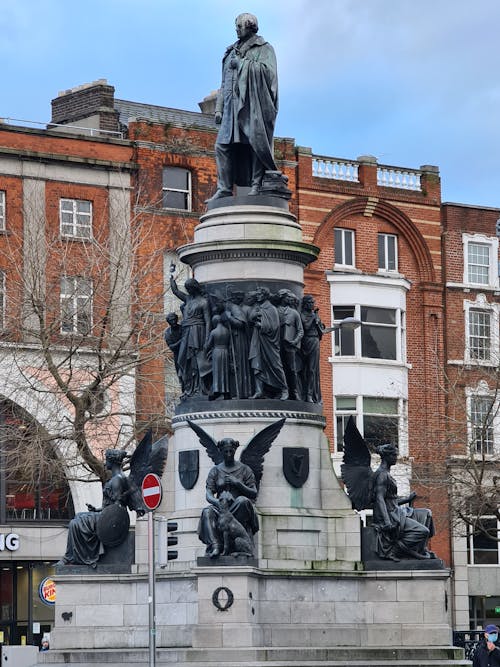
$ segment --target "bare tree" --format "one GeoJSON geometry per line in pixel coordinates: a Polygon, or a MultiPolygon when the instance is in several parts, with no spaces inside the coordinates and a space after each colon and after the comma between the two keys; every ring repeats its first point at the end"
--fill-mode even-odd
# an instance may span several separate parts
{"type": "Polygon", "coordinates": [[[500,451],[498,439],[498,425],[500,418],[500,368],[496,359],[490,359],[488,364],[467,363],[450,365],[447,369],[439,368],[436,377],[440,378],[439,391],[445,398],[443,414],[438,415],[442,428],[436,435],[440,449],[446,449],[448,454],[445,467],[436,467],[443,475],[439,480],[434,473],[425,477],[414,472],[414,480],[421,486],[447,494],[454,534],[458,536],[473,533],[496,541],[500,540],[496,524],[500,517],[500,451]]]}
{"type": "Polygon", "coordinates": [[[448,405],[446,420],[446,432],[450,455],[448,461],[448,480],[450,503],[455,534],[459,534],[464,530],[482,534],[492,540],[499,540],[496,523],[500,518],[500,455],[498,439],[495,444],[495,433],[500,415],[500,370],[498,366],[482,371],[480,375],[469,368],[460,369],[455,375],[452,382],[448,377],[447,395],[448,405]]]}
{"type": "Polygon", "coordinates": [[[117,211],[118,202],[109,199],[110,220],[94,220],[91,232],[84,231],[76,238],[64,234],[45,214],[45,208],[34,197],[25,197],[24,229],[13,229],[0,242],[0,266],[5,267],[6,291],[3,370],[9,377],[11,403],[39,408],[45,417],[41,426],[12,431],[9,449],[12,465],[30,470],[32,479],[37,473],[33,461],[53,466],[54,475],[58,461],[63,460],[66,476],[72,471],[81,477],[81,468],[102,481],[106,479],[102,453],[103,449],[128,446],[150,425],[163,435],[170,425],[166,416],[164,362],[170,355],[163,342],[163,286],[157,283],[161,272],[163,252],[154,236],[154,219],[150,216],[130,216],[130,210],[117,211]],[[46,455],[49,450],[57,455],[46,455]]]}

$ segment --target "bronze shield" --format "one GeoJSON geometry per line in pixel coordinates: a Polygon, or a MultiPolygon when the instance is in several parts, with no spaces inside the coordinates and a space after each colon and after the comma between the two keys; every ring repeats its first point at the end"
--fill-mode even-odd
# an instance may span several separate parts
{"type": "Polygon", "coordinates": [[[127,537],[130,525],[129,515],[127,509],[118,503],[114,503],[103,508],[97,519],[96,528],[97,535],[105,547],[114,547],[123,543],[127,537]]]}
{"type": "Polygon", "coordinates": [[[298,488],[302,487],[309,475],[309,452],[308,448],[300,447],[283,447],[283,472],[286,479],[293,487],[298,488]]]}
{"type": "Polygon", "coordinates": [[[182,486],[187,490],[192,489],[196,484],[199,474],[199,450],[196,449],[192,450],[179,451],[179,476],[182,486]]]}

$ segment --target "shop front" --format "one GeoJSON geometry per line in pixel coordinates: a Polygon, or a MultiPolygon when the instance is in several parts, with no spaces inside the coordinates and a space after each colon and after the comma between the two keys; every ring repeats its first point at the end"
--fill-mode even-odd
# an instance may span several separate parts
{"type": "Polygon", "coordinates": [[[5,645],[40,645],[43,636],[50,636],[51,629],[54,621],[55,587],[52,579],[53,567],[52,561],[13,561],[2,563],[0,567],[0,642],[5,645]]]}

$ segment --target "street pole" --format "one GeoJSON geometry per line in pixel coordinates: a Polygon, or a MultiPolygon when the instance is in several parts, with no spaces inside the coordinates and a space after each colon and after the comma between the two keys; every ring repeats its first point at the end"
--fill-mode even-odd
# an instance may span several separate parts
{"type": "Polygon", "coordinates": [[[149,667],[155,667],[156,663],[156,627],[155,604],[155,547],[154,532],[153,511],[148,511],[148,564],[149,584],[148,597],[149,619],[149,667]]]}

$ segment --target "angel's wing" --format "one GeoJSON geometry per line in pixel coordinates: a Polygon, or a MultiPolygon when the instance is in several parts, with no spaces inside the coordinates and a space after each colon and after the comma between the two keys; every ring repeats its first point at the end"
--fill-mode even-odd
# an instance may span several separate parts
{"type": "Polygon", "coordinates": [[[133,510],[140,511],[145,511],[141,489],[144,477],[149,473],[154,473],[161,477],[166,463],[168,448],[168,439],[165,435],[153,444],[152,441],[152,431],[150,428],[137,446],[130,459],[129,492],[128,507],[133,510]]]}
{"type": "Polygon", "coordinates": [[[196,424],[188,419],[187,422],[188,424],[198,437],[200,442],[206,450],[208,455],[214,463],[216,465],[222,461],[223,457],[218,447],[217,448],[217,443],[206,431],[196,424]]]}
{"type": "Polygon", "coordinates": [[[368,509],[372,507],[372,495],[373,473],[370,466],[371,460],[370,452],[354,421],[352,415],[348,420],[344,434],[344,451],[343,462],[341,466],[341,476],[346,485],[347,491],[352,504],[353,508],[357,510],[368,509]]]}
{"type": "Polygon", "coordinates": [[[137,446],[130,459],[130,476],[139,488],[147,471],[152,448],[152,430],[149,429],[137,446]]]}
{"type": "Polygon", "coordinates": [[[154,443],[152,444],[148,470],[147,471],[155,474],[161,477],[165,468],[168,452],[168,436],[165,435],[154,443]]]}
{"type": "Polygon", "coordinates": [[[286,419],[282,418],[258,432],[249,442],[241,454],[240,461],[250,467],[254,473],[258,490],[263,472],[263,462],[265,454],[268,452],[273,442],[278,435],[286,419]]]}

